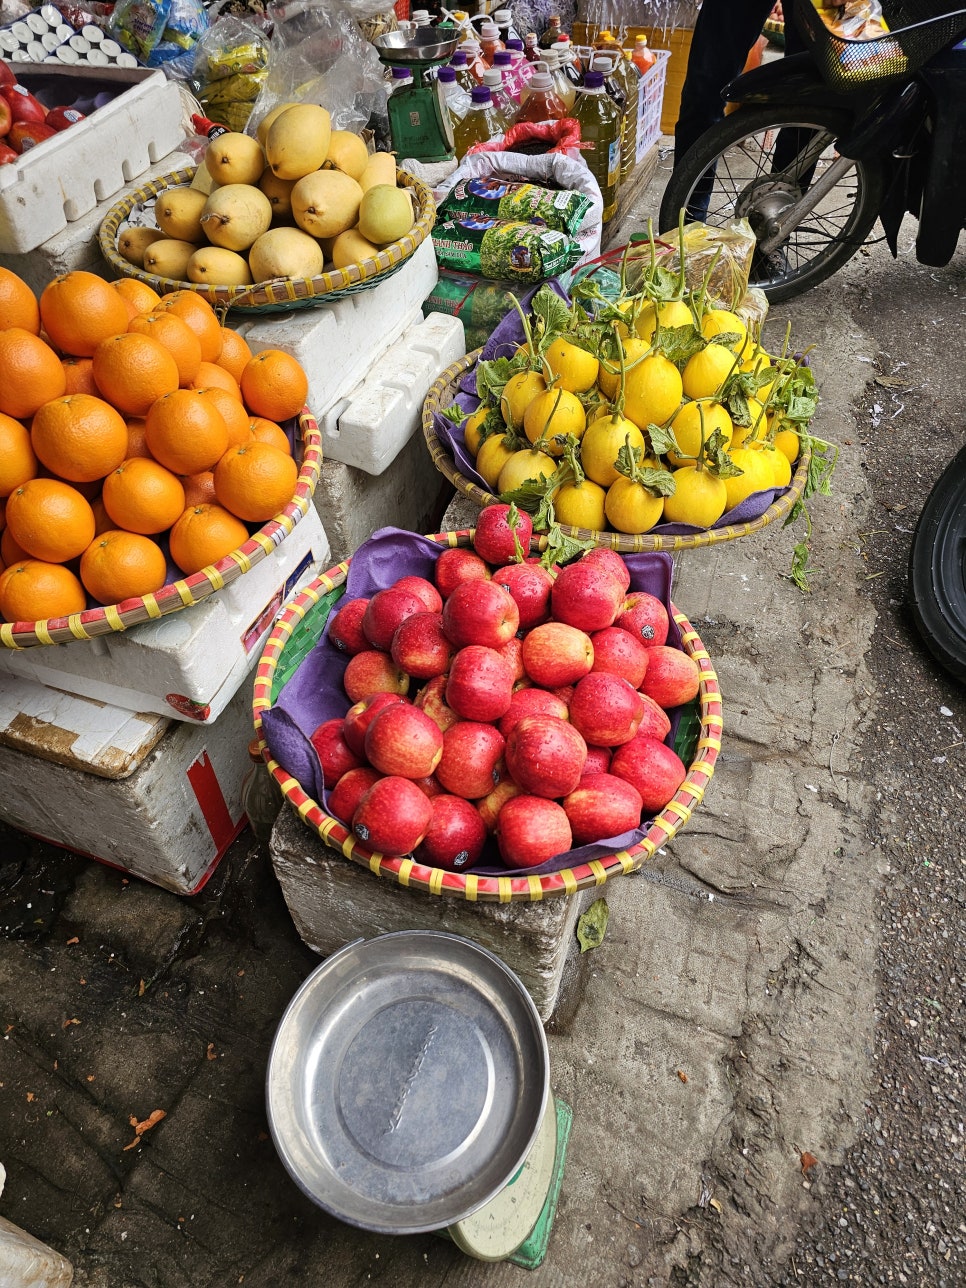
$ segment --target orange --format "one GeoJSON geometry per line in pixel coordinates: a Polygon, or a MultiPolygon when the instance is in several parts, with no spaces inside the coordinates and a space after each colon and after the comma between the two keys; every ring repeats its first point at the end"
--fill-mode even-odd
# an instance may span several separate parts
{"type": "Polygon", "coordinates": [[[93,354],[93,376],[102,394],[113,406],[130,415],[143,416],[158,397],[178,389],[180,380],[178,367],[172,354],[155,338],[135,332],[126,332],[103,339],[93,354]]]}
{"type": "Polygon", "coordinates": [[[0,267],[0,330],[14,327],[24,329],[38,336],[40,329],[40,314],[37,300],[31,288],[16,274],[4,267],[0,267]]]}
{"type": "Polygon", "coordinates": [[[229,448],[250,441],[250,418],[241,401],[221,386],[208,386],[203,389],[219,409],[227,425],[229,434],[229,448]]]}
{"type": "Polygon", "coordinates": [[[229,434],[224,418],[214,400],[203,390],[179,389],[160,398],[153,404],[146,418],[146,440],[148,448],[154,458],[175,474],[190,474],[212,468],[227,449],[229,434]]]}
{"type": "Polygon", "coordinates": [[[221,560],[248,540],[248,530],[239,519],[220,506],[202,504],[187,509],[172,528],[169,537],[169,546],[172,559],[187,576],[221,560]]]}
{"type": "Polygon", "coordinates": [[[80,483],[91,482],[102,478],[124,460],[127,447],[127,428],[122,415],[103,399],[86,394],[72,394],[47,401],[37,412],[32,421],[31,436],[33,448],[39,459],[52,473],[62,479],[80,483]]]}
{"type": "Polygon", "coordinates": [[[109,529],[95,538],[82,555],[80,562],[80,579],[90,595],[101,604],[119,604],[126,600],[154,593],[166,583],[167,562],[161,547],[147,536],[127,531],[109,529]]]}
{"type": "Polygon", "coordinates": [[[251,414],[280,422],[297,415],[305,404],[308,388],[308,379],[302,367],[295,358],[281,350],[268,349],[255,354],[243,371],[240,383],[243,398],[251,414]]]}
{"type": "Polygon", "coordinates": [[[95,536],[115,527],[115,525],[108,514],[104,506],[102,496],[98,496],[97,498],[91,501],[91,505],[95,520],[95,536]]]}
{"type": "Polygon", "coordinates": [[[234,377],[235,381],[240,381],[241,374],[245,366],[253,355],[247,341],[236,331],[228,327],[223,326],[221,330],[222,338],[222,350],[217,362],[234,377]]]}
{"type": "Polygon", "coordinates": [[[45,287],[40,297],[40,313],[43,326],[53,345],[63,353],[78,356],[92,356],[98,344],[109,336],[126,331],[130,319],[125,301],[108,281],[94,274],[79,269],[57,277],[45,287]]]}
{"type": "Polygon", "coordinates": [[[215,363],[202,360],[198,373],[190,387],[195,388],[206,388],[215,387],[220,388],[229,393],[241,404],[242,396],[238,382],[222,367],[215,363]]]}
{"type": "MultiPolygon", "coordinates": [[[[185,496],[185,508],[190,508],[201,505],[217,503],[214,485],[214,476],[212,471],[202,471],[194,474],[180,477],[185,496]]],[[[0,554],[2,554],[2,542],[0,542],[0,554]]]]}
{"type": "Polygon", "coordinates": [[[160,302],[161,296],[147,284],[133,278],[121,278],[111,282],[111,286],[120,294],[127,304],[129,313],[131,317],[150,313],[160,302]]]}
{"type": "Polygon", "coordinates": [[[13,539],[8,528],[5,529],[0,539],[0,559],[6,567],[13,564],[31,558],[13,539]]]}
{"type": "Polygon", "coordinates": [[[63,394],[66,388],[66,376],[59,357],[47,343],[32,333],[22,328],[8,328],[0,333],[0,411],[21,420],[32,416],[42,404],[63,394]]]}
{"type": "Polygon", "coordinates": [[[150,452],[146,443],[146,422],[144,418],[127,417],[126,421],[128,440],[127,448],[124,460],[134,457],[141,457],[150,458],[150,452]]]}
{"type": "Polygon", "coordinates": [[[21,422],[0,412],[0,497],[5,497],[22,483],[36,476],[38,467],[37,460],[32,447],[29,432],[21,422]]]}
{"type": "Polygon", "coordinates": [[[179,385],[188,386],[196,378],[201,362],[201,346],[196,335],[183,319],[173,314],[156,311],[132,318],[128,327],[129,331],[150,336],[167,348],[174,358],[179,372],[179,385]]]}
{"type": "Polygon", "coordinates": [[[63,617],[83,611],[87,605],[87,597],[81,582],[70,570],[58,564],[27,559],[8,566],[0,576],[0,618],[9,622],[28,622],[63,617]]]}
{"type": "Polygon", "coordinates": [[[153,460],[141,457],[135,457],[125,461],[104,479],[102,498],[105,510],[116,526],[133,533],[149,535],[167,531],[185,510],[185,494],[181,483],[175,475],[153,460]]]}
{"type": "Polygon", "coordinates": [[[6,517],[11,536],[32,558],[54,563],[65,562],[81,554],[94,538],[95,521],[91,505],[75,488],[59,480],[36,478],[28,481],[12,492],[7,500],[6,517]]]}
{"type": "Polygon", "coordinates": [[[174,313],[188,324],[200,341],[203,361],[217,362],[221,352],[223,342],[221,325],[217,316],[206,300],[196,293],[189,290],[179,290],[163,296],[157,310],[174,313]]]}
{"type": "Polygon", "coordinates": [[[254,416],[250,418],[249,427],[250,434],[255,440],[268,443],[277,447],[288,455],[292,455],[292,449],[287,435],[278,424],[262,417],[254,416]]]}
{"type": "Polygon", "coordinates": [[[292,458],[269,444],[255,441],[227,451],[214,467],[215,490],[219,503],[238,517],[250,522],[263,522],[273,517],[293,498],[298,476],[298,468],[292,458]]]}
{"type": "Polygon", "coordinates": [[[94,379],[92,358],[86,357],[80,358],[70,357],[62,357],[61,362],[64,369],[66,381],[65,394],[85,393],[97,396],[101,393],[94,379]]]}

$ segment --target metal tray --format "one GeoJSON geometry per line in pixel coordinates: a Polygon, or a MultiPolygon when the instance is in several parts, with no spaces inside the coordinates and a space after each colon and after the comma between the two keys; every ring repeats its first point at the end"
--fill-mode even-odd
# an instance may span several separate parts
{"type": "Polygon", "coordinates": [[[518,978],[496,956],[467,939],[441,932],[402,931],[352,943],[326,959],[303,983],[283,1015],[270,1052],[267,1077],[268,1120],[276,1149],[293,1180],[317,1205],[348,1223],[379,1232],[401,1234],[436,1231],[470,1215],[502,1189],[525,1160],[538,1132],[549,1094],[549,1064],[546,1040],[536,1007],[518,978]]]}

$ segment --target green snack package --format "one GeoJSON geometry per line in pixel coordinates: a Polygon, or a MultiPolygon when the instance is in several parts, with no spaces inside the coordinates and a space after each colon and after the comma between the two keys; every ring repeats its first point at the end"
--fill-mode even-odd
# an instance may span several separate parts
{"type": "Polygon", "coordinates": [[[477,273],[488,278],[513,282],[536,283],[556,275],[575,265],[584,254],[578,242],[559,231],[521,222],[509,222],[483,216],[470,215],[437,224],[431,232],[438,263],[442,267],[477,273]]]}
{"type": "Polygon", "coordinates": [[[445,218],[457,218],[466,213],[485,215],[510,221],[543,223],[549,228],[572,235],[576,234],[592,202],[590,198],[579,192],[562,190],[556,191],[525,182],[506,181],[493,177],[476,177],[458,181],[440,205],[440,215],[445,218]]]}

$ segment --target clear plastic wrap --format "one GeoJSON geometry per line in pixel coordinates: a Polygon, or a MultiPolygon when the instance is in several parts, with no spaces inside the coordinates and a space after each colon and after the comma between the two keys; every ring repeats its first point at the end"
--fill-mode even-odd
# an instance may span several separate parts
{"type": "Polygon", "coordinates": [[[267,77],[270,58],[270,42],[267,34],[243,19],[231,15],[219,16],[198,42],[194,55],[191,85],[208,118],[233,130],[243,131],[267,77]]]}

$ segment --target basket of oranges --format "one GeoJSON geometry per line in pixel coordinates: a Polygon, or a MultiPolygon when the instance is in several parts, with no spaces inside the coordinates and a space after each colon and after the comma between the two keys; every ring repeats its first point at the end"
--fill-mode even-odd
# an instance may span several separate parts
{"type": "Polygon", "coordinates": [[[236,579],[273,552],[308,510],[321,467],[321,443],[317,425],[304,406],[308,380],[295,358],[277,349],[252,354],[242,337],[221,323],[208,302],[188,291],[160,297],[148,286],[128,279],[110,283],[91,273],[71,272],[51,281],[38,298],[13,272],[0,268],[0,498],[3,508],[0,548],[0,646],[16,648],[94,638],[188,608],[236,579]]]}

